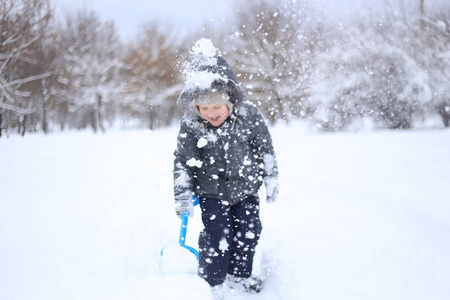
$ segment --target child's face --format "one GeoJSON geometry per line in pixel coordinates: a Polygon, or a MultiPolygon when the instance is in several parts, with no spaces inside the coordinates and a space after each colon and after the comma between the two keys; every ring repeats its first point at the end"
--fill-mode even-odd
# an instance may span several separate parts
{"type": "Polygon", "coordinates": [[[221,103],[217,104],[210,104],[200,105],[199,108],[200,113],[202,117],[206,120],[212,125],[216,127],[220,126],[226,119],[227,118],[229,114],[229,110],[228,106],[224,103],[221,103]]]}

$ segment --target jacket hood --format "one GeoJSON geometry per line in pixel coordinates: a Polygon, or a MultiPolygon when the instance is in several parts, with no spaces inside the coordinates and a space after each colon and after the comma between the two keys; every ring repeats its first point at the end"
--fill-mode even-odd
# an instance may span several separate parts
{"type": "Polygon", "coordinates": [[[221,92],[229,94],[229,100],[234,106],[238,106],[245,101],[245,93],[243,89],[239,84],[236,76],[228,64],[222,56],[216,55],[217,50],[209,40],[202,39],[193,47],[193,51],[191,51],[192,61],[187,67],[184,72],[185,78],[185,86],[180,95],[177,102],[185,111],[189,111],[194,113],[193,104],[195,98],[202,94],[213,92],[221,92]]]}

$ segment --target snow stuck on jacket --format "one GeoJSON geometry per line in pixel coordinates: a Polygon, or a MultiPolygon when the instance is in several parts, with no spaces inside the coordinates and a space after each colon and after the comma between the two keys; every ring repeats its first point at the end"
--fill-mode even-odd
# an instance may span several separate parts
{"type": "Polygon", "coordinates": [[[193,157],[194,158],[190,158],[186,163],[189,167],[194,167],[201,168],[203,164],[203,162],[193,157]]]}
{"type": "Polygon", "coordinates": [[[265,175],[270,176],[271,176],[274,169],[275,162],[275,158],[273,155],[269,154],[264,154],[263,159],[264,163],[264,167],[265,175]]]}
{"type": "Polygon", "coordinates": [[[199,148],[203,148],[204,147],[208,144],[208,140],[205,138],[203,137],[199,139],[197,143],[197,147],[199,148]]]}
{"type": "MultiPolygon", "coordinates": [[[[178,185],[176,186],[186,187],[190,187],[190,178],[185,172],[179,171],[175,171],[174,175],[175,175],[176,178],[174,184],[178,185]]],[[[178,167],[180,167],[180,163],[177,164],[179,164],[178,167]]],[[[195,163],[194,164],[195,166],[195,163]]]]}
{"type": "Polygon", "coordinates": [[[202,38],[194,44],[190,52],[191,62],[186,63],[185,67],[183,72],[185,77],[185,90],[192,90],[196,88],[204,89],[208,89],[211,87],[211,83],[217,80],[223,80],[224,78],[219,74],[214,73],[206,71],[200,71],[199,68],[206,66],[213,66],[217,65],[217,55],[220,55],[219,51],[213,44],[209,39],[202,38]]]}

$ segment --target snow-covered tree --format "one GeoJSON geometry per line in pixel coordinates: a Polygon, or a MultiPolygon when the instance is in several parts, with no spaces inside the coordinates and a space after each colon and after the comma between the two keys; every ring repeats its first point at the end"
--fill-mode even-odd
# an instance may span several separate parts
{"type": "Polygon", "coordinates": [[[435,12],[433,12],[429,17],[425,19],[420,32],[420,39],[416,39],[420,46],[420,54],[418,58],[424,66],[428,70],[430,78],[430,83],[433,95],[429,105],[431,113],[438,113],[441,117],[445,127],[450,127],[450,5],[448,4],[435,12]]]}
{"type": "Polygon", "coordinates": [[[63,64],[64,70],[60,80],[70,83],[71,95],[69,102],[69,111],[79,113],[82,118],[89,119],[94,131],[100,130],[105,131],[105,117],[108,110],[114,111],[116,102],[120,100],[120,93],[123,87],[119,75],[124,64],[119,54],[121,44],[113,22],[102,22],[93,11],[80,10],[76,14],[67,16],[66,23],[61,32],[61,39],[64,50],[63,64]]]}
{"type": "Polygon", "coordinates": [[[431,99],[431,94],[428,75],[426,71],[413,57],[407,47],[411,32],[403,27],[398,28],[392,23],[378,20],[374,22],[370,20],[354,24],[335,32],[335,42],[334,46],[321,53],[316,59],[314,82],[312,90],[312,100],[316,107],[315,117],[319,127],[324,130],[343,130],[368,117],[380,128],[401,129],[411,128],[415,119],[423,114],[425,103],[431,99]]]}
{"type": "Polygon", "coordinates": [[[31,94],[28,83],[48,77],[51,74],[45,70],[33,74],[31,66],[37,63],[36,45],[44,36],[51,17],[51,9],[49,0],[0,0],[0,137],[2,134],[2,130],[8,128],[11,124],[22,128],[22,134],[25,134],[26,117],[35,111],[35,106],[33,102],[30,98],[31,94]]]}

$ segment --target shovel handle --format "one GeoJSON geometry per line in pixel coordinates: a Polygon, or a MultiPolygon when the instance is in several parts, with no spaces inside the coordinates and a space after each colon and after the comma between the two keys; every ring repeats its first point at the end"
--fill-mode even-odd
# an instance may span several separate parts
{"type": "MultiPolygon", "coordinates": [[[[179,245],[187,249],[196,255],[197,259],[199,258],[199,254],[198,251],[193,248],[189,246],[185,245],[187,230],[188,221],[189,217],[189,211],[185,210],[182,215],[181,220],[180,232],[179,239],[179,245]]],[[[193,196],[193,201],[194,206],[198,204],[200,200],[197,196],[193,196]]]]}

